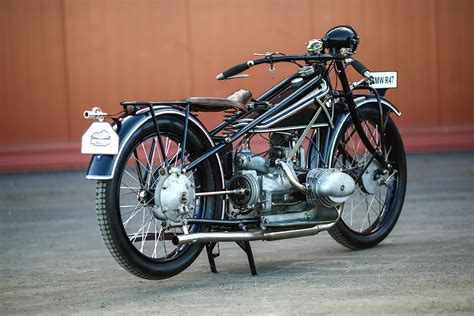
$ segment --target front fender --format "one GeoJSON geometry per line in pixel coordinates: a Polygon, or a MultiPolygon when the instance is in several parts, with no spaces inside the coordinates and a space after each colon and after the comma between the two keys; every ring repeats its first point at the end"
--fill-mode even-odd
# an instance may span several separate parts
{"type": "MultiPolygon", "coordinates": [[[[332,161],[332,156],[334,151],[335,143],[340,132],[344,124],[350,116],[350,113],[345,113],[336,118],[335,126],[330,138],[328,150],[325,151],[326,154],[325,159],[331,167],[332,161]]],[[[364,95],[366,96],[357,97],[354,101],[357,108],[366,107],[370,106],[378,108],[377,99],[372,95],[364,95]]],[[[401,111],[393,104],[385,98],[381,97],[380,99],[382,106],[385,110],[390,111],[394,113],[399,117],[401,116],[401,111]]]]}
{"type": "MultiPolygon", "coordinates": [[[[132,135],[139,129],[152,119],[149,109],[144,109],[135,114],[137,115],[128,116],[121,122],[121,126],[118,133],[119,137],[119,150],[117,155],[93,155],[90,162],[85,179],[100,180],[108,180],[112,178],[115,171],[118,159],[122,153],[124,146],[129,140],[132,135]]],[[[165,106],[156,106],[154,109],[155,116],[158,117],[164,115],[173,115],[181,117],[184,119],[185,115],[182,111],[165,106]]],[[[189,120],[189,124],[195,125],[202,133],[204,135],[203,139],[207,139],[211,147],[215,146],[214,142],[206,129],[194,116],[190,115],[189,120]]],[[[220,170],[222,180],[222,184],[224,183],[222,166],[218,154],[216,154],[220,170]]]]}

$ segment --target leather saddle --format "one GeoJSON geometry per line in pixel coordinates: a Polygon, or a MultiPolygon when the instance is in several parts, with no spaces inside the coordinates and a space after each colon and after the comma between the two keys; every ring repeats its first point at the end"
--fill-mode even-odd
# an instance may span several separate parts
{"type": "Polygon", "coordinates": [[[251,101],[252,93],[247,90],[241,89],[234,92],[230,95],[224,98],[202,97],[191,97],[184,100],[190,104],[190,111],[197,112],[201,111],[204,112],[212,112],[223,111],[229,109],[234,109],[238,111],[248,112],[246,105],[251,101]]]}

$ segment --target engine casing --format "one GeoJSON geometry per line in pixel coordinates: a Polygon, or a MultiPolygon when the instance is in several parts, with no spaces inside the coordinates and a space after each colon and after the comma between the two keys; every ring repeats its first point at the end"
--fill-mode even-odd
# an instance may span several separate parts
{"type": "Polygon", "coordinates": [[[273,171],[262,175],[258,175],[256,170],[241,170],[230,179],[229,186],[230,190],[245,188],[245,195],[234,195],[230,197],[233,206],[243,211],[250,211],[255,210],[262,213],[270,212],[273,208],[276,212],[275,206],[285,206],[283,204],[291,205],[299,201],[290,195],[296,192],[295,188],[289,182],[285,174],[275,168],[273,171]]]}
{"type": "MultiPolygon", "coordinates": [[[[293,182],[297,179],[306,179],[306,183],[298,187],[291,183],[288,174],[277,164],[271,167],[270,160],[254,154],[248,148],[236,153],[234,159],[234,165],[236,172],[229,182],[228,186],[230,190],[239,190],[244,189],[244,194],[234,195],[229,196],[233,209],[239,214],[265,215],[307,211],[316,208],[331,209],[345,202],[355,190],[355,182],[351,176],[335,169],[317,168],[304,172],[296,172],[292,161],[285,162],[286,172],[292,173],[293,182]]],[[[290,150],[286,147],[279,147],[280,153],[286,155],[290,150]]],[[[304,160],[296,159],[296,163],[304,163],[304,160]]],[[[302,170],[300,167],[295,169],[302,170]]],[[[304,155],[304,152],[299,154],[304,155]]]]}

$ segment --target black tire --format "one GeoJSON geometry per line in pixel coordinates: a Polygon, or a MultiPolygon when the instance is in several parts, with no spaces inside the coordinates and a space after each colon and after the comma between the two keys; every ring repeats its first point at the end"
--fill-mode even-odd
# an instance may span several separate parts
{"type": "MultiPolygon", "coordinates": [[[[356,191],[344,204],[341,218],[328,232],[340,244],[351,249],[363,249],[375,246],[387,237],[394,227],[402,210],[407,185],[406,160],[403,143],[397,127],[391,118],[388,118],[385,130],[385,139],[386,159],[392,167],[389,173],[381,176],[378,180],[385,180],[387,184],[377,185],[373,178],[368,176],[364,178],[365,182],[360,180],[356,186],[356,191]],[[363,217],[358,216],[359,212],[363,217]]],[[[352,119],[349,117],[342,127],[340,133],[336,137],[336,141],[331,167],[342,169],[357,178],[361,170],[361,166],[366,165],[371,157],[364,145],[360,143],[360,139],[354,127],[352,119]]],[[[362,125],[372,144],[380,148],[380,138],[376,130],[380,120],[378,109],[368,107],[360,109],[362,125]]],[[[380,164],[372,162],[369,169],[375,174],[380,171],[380,164]]]]}
{"type": "MultiPolygon", "coordinates": [[[[204,244],[190,244],[178,247],[171,243],[172,236],[184,233],[180,228],[163,228],[160,220],[153,216],[154,190],[159,179],[163,161],[159,152],[159,145],[153,125],[150,121],[132,136],[120,155],[112,180],[97,181],[96,201],[97,215],[102,236],[108,249],[117,262],[127,271],[139,277],[147,279],[162,279],[172,277],[187,268],[198,257],[204,244]],[[142,198],[137,197],[143,192],[142,198]]],[[[167,159],[180,166],[180,159],[169,159],[181,156],[172,154],[173,146],[178,154],[179,148],[172,143],[180,144],[184,129],[184,123],[181,118],[170,116],[159,116],[158,123],[164,146],[168,148],[167,159]]],[[[210,158],[193,170],[188,170],[186,174],[198,191],[215,191],[219,182],[220,172],[215,158],[210,158]]],[[[210,148],[207,141],[203,139],[203,133],[189,124],[185,160],[190,161],[210,148]]],[[[212,218],[220,211],[221,200],[215,197],[198,198],[192,218],[212,218]]],[[[205,227],[198,225],[188,226],[189,232],[204,231],[205,227]]]]}

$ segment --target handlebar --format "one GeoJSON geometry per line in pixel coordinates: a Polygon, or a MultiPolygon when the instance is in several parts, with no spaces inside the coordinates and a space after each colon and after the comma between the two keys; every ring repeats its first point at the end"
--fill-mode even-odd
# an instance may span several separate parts
{"type": "Polygon", "coordinates": [[[252,66],[253,66],[253,61],[248,61],[248,62],[240,64],[237,65],[232,67],[217,75],[216,78],[218,80],[222,80],[227,79],[232,76],[236,75],[248,69],[252,66]]]}
{"type": "Polygon", "coordinates": [[[373,76],[372,75],[368,68],[359,61],[357,60],[351,60],[349,64],[361,75],[369,79],[373,76]]]}
{"type": "Polygon", "coordinates": [[[251,60],[245,63],[240,64],[232,67],[218,74],[216,77],[217,80],[224,80],[238,74],[243,71],[247,70],[251,67],[261,64],[272,64],[282,62],[307,61],[319,61],[342,60],[348,57],[340,55],[323,54],[319,54],[313,55],[307,54],[305,55],[288,55],[251,60]]]}
{"type": "MultiPolygon", "coordinates": [[[[250,60],[247,62],[236,65],[218,74],[216,77],[217,80],[224,80],[236,75],[256,65],[263,64],[270,64],[282,62],[291,62],[300,61],[313,62],[317,61],[321,62],[328,61],[340,61],[349,59],[347,55],[335,54],[306,54],[304,55],[288,55],[273,57],[261,58],[263,59],[250,60]]],[[[358,61],[349,58],[350,60],[349,64],[353,66],[355,70],[363,76],[369,78],[371,77],[370,71],[363,64],[358,61]]]]}

